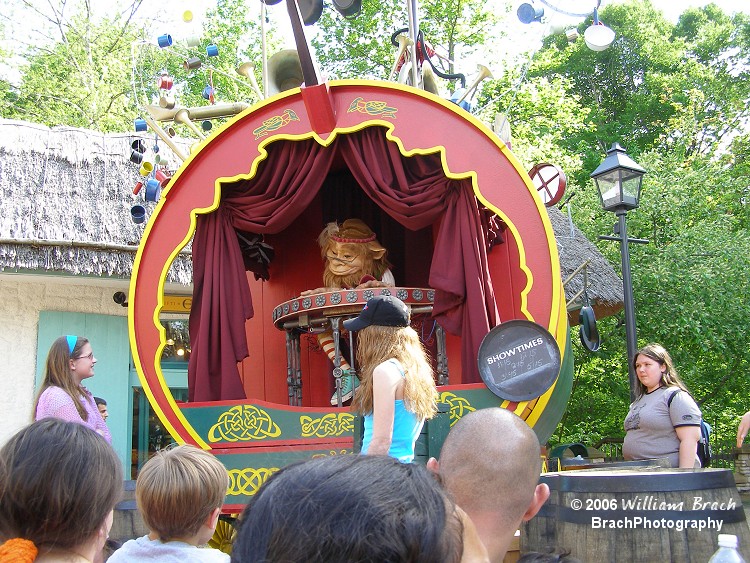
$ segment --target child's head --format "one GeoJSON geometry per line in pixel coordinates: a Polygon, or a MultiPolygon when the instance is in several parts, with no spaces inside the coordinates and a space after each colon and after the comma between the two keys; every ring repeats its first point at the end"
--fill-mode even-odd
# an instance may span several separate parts
{"type": "MultiPolygon", "coordinates": [[[[163,541],[191,538],[199,534],[202,528],[223,503],[229,483],[228,475],[226,469],[212,454],[190,445],[183,445],[160,451],[144,465],[139,474],[136,486],[136,498],[138,507],[148,528],[163,541]]],[[[211,530],[217,522],[212,521],[211,530]]]]}
{"type": "Polygon", "coordinates": [[[40,549],[71,549],[82,545],[98,535],[104,540],[111,524],[111,512],[122,494],[122,472],[121,463],[111,446],[98,434],[84,425],[55,418],[47,418],[28,425],[13,436],[0,450],[0,542],[12,538],[23,538],[31,541],[40,549]]]}

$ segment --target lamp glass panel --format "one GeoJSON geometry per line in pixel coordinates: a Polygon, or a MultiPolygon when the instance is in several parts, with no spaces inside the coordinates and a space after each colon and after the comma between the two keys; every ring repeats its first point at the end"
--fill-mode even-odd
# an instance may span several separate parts
{"type": "Polygon", "coordinates": [[[595,178],[604,209],[609,209],[618,206],[622,201],[620,175],[618,170],[614,170],[603,174],[595,178]]]}
{"type": "Polygon", "coordinates": [[[622,170],[623,202],[638,207],[642,177],[642,173],[628,170],[622,170]]]}

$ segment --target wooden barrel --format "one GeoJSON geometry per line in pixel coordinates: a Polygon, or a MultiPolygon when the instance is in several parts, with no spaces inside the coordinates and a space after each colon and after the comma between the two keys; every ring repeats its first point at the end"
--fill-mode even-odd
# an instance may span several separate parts
{"type": "Polygon", "coordinates": [[[529,551],[567,551],[584,562],[656,562],[705,563],[718,547],[717,538],[719,533],[737,535],[744,559],[750,560],[750,532],[740,496],[731,471],[723,469],[681,470],[674,469],[646,468],[642,470],[635,469],[585,470],[543,474],[540,480],[550,486],[551,497],[535,517],[522,525],[520,543],[521,553],[529,551]]]}

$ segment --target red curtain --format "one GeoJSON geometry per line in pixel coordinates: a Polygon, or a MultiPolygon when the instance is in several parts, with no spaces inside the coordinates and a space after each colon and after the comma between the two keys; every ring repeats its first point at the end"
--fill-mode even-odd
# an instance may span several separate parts
{"type": "Polygon", "coordinates": [[[191,342],[191,354],[188,367],[188,401],[200,401],[242,399],[246,397],[236,364],[249,355],[245,332],[245,321],[254,315],[252,300],[245,273],[245,265],[236,232],[277,233],[284,230],[314,199],[330,168],[335,152],[324,148],[313,140],[294,142],[280,142],[269,145],[267,159],[259,165],[256,175],[251,179],[224,185],[218,210],[210,214],[198,215],[192,249],[194,286],[189,326],[191,342]]]}
{"type": "Polygon", "coordinates": [[[395,143],[387,141],[382,127],[371,127],[350,135],[339,136],[332,147],[322,147],[314,141],[278,142],[269,146],[268,155],[253,179],[223,186],[221,204],[215,213],[199,216],[193,243],[194,293],[190,324],[192,350],[188,372],[190,402],[246,398],[235,364],[249,355],[244,329],[245,320],[253,316],[252,302],[236,232],[277,233],[285,229],[314,200],[338,152],[365,193],[396,221],[411,230],[421,229],[442,219],[432,259],[430,286],[436,290],[433,315],[447,331],[462,336],[462,382],[481,382],[476,359],[481,340],[499,320],[487,264],[486,241],[479,209],[469,180],[455,181],[444,177],[439,155],[403,157],[395,143]]]}

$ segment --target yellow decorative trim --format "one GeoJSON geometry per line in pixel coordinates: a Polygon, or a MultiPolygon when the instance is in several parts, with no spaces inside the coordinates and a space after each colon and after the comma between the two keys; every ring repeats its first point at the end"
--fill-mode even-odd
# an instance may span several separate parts
{"type": "Polygon", "coordinates": [[[274,116],[266,120],[264,120],[262,126],[256,128],[253,132],[256,140],[267,135],[270,132],[278,130],[293,121],[300,121],[300,120],[296,113],[292,109],[287,109],[280,115],[274,116]]]}
{"type": "MultiPolygon", "coordinates": [[[[214,182],[214,199],[208,206],[193,209],[190,214],[190,227],[185,237],[170,254],[160,273],[157,291],[157,303],[152,320],[159,333],[161,344],[152,358],[141,358],[135,339],[133,307],[128,310],[128,326],[132,352],[137,373],[153,410],[170,433],[180,444],[187,438],[177,433],[160,404],[156,402],[151,387],[144,374],[143,365],[152,364],[158,382],[157,386],[166,398],[168,411],[172,411],[192,440],[204,449],[211,449],[187,420],[171,394],[161,369],[161,353],[165,345],[166,332],[159,319],[159,315],[164,306],[164,289],[167,273],[177,255],[191,239],[194,233],[198,215],[210,213],[219,207],[222,183],[254,178],[260,163],[268,157],[266,145],[281,140],[299,141],[312,138],[322,146],[329,146],[338,136],[374,126],[386,127],[386,139],[395,142],[403,156],[408,157],[439,152],[445,176],[450,179],[470,178],[476,195],[481,202],[503,219],[519,246],[520,269],[526,277],[527,283],[521,294],[521,311],[528,320],[535,320],[528,310],[528,295],[534,282],[532,274],[526,263],[526,248],[517,228],[501,210],[489,202],[480,191],[475,172],[454,173],[448,168],[444,145],[407,150],[399,137],[393,134],[395,124],[384,119],[373,119],[350,127],[338,127],[324,137],[312,132],[301,134],[278,133],[263,140],[257,147],[258,156],[252,161],[249,172],[229,177],[217,177],[214,182]]],[[[556,337],[564,356],[567,326],[564,321],[565,303],[556,244],[551,225],[544,207],[528,174],[516,157],[490,129],[473,115],[461,116],[494,143],[524,180],[527,188],[533,195],[547,235],[553,279],[551,313],[548,328],[556,337]]],[[[130,301],[134,302],[135,288],[143,253],[155,220],[162,211],[171,190],[178,182],[180,177],[190,169],[190,164],[210,144],[217,141],[236,123],[284,98],[292,99],[300,92],[298,87],[270,97],[247,109],[230,120],[207,142],[200,143],[197,150],[191,153],[175,173],[170,184],[164,191],[144,231],[131,274],[130,301]]],[[[399,90],[418,95],[456,112],[455,104],[424,91],[396,83],[375,84],[360,80],[338,80],[329,82],[331,89],[350,86],[381,87],[385,90],[399,90]]],[[[361,98],[352,102],[348,110],[394,118],[397,108],[387,107],[384,102],[366,102],[361,98]]],[[[555,385],[542,397],[527,421],[532,427],[544,410],[555,385]]],[[[463,399],[458,398],[457,404],[451,408],[451,425],[467,410],[475,410],[463,399]]],[[[279,128],[299,117],[291,110],[285,110],[284,114],[267,120],[276,123],[276,117],[280,118],[279,128]]],[[[275,129],[267,128],[264,134],[261,127],[255,130],[263,136],[275,129]]],[[[500,406],[505,407],[509,403],[505,400],[500,406]]]]}
{"type": "Polygon", "coordinates": [[[313,417],[305,415],[300,415],[301,437],[325,437],[340,436],[345,433],[352,432],[353,428],[354,415],[350,413],[329,413],[319,417],[313,417]]]}
{"type": "Polygon", "coordinates": [[[260,468],[230,469],[228,472],[230,483],[227,493],[228,496],[244,496],[256,494],[261,485],[272,475],[280,469],[275,468],[260,468]]]}
{"type": "Polygon", "coordinates": [[[379,101],[366,101],[361,97],[356,97],[351,103],[348,109],[347,113],[357,112],[369,115],[395,119],[398,108],[392,107],[387,105],[387,102],[379,101]]]}
{"type": "Polygon", "coordinates": [[[274,422],[267,412],[252,405],[238,405],[220,415],[216,424],[212,426],[208,434],[208,442],[231,442],[257,440],[280,437],[281,433],[279,426],[274,422]]]}
{"type": "Polygon", "coordinates": [[[461,418],[465,415],[476,410],[469,402],[467,399],[458,396],[450,392],[442,392],[437,402],[447,403],[450,407],[449,413],[450,417],[450,425],[451,427],[461,418]]]}
{"type": "Polygon", "coordinates": [[[351,450],[344,449],[337,451],[331,450],[327,453],[321,453],[315,454],[310,458],[320,458],[333,456],[340,455],[353,455],[353,452],[351,450]]]}

